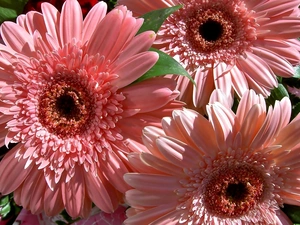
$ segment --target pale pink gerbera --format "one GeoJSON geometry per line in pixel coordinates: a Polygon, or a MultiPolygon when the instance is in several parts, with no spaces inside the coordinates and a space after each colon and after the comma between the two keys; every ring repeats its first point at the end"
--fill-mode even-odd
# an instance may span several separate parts
{"type": "Polygon", "coordinates": [[[240,96],[250,88],[266,96],[270,94],[270,90],[277,86],[276,75],[284,77],[291,77],[294,72],[293,65],[298,64],[300,60],[300,45],[297,39],[300,35],[299,0],[190,0],[118,0],[118,4],[124,4],[137,15],[161,8],[182,4],[183,8],[177,11],[168,18],[159,30],[154,46],[166,52],[182,63],[186,69],[192,76],[198,87],[193,89],[193,85],[187,78],[175,76],[178,82],[178,88],[181,93],[179,98],[188,103],[192,107],[202,108],[206,105],[212,91],[216,88],[221,89],[230,98],[234,91],[240,96]]]}
{"type": "Polygon", "coordinates": [[[126,192],[125,196],[128,203],[132,208],[127,211],[128,218],[125,223],[130,225],[141,224],[168,224],[234,225],[238,224],[269,225],[282,225],[292,224],[279,207],[286,203],[300,206],[300,138],[300,114],[290,124],[291,104],[288,97],[276,102],[274,107],[270,107],[266,111],[266,105],[262,95],[256,95],[253,90],[245,92],[238,107],[236,114],[228,107],[218,102],[209,105],[207,109],[209,120],[198,113],[189,109],[179,110],[174,110],[172,118],[164,118],[162,122],[163,130],[151,126],[145,128],[143,138],[149,152],[139,154],[134,152],[129,156],[129,160],[138,172],[125,174],[125,181],[134,188],[126,192]]]}
{"type": "Polygon", "coordinates": [[[132,84],[138,78],[153,66],[158,58],[157,53],[147,51],[155,39],[155,34],[151,31],[135,36],[143,22],[142,18],[137,20],[125,7],[118,7],[106,15],[107,5],[103,2],[96,3],[83,22],[80,4],[75,0],[66,0],[61,15],[55,7],[47,3],[42,4],[42,14],[32,11],[17,18],[17,23],[9,22],[2,23],[2,35],[5,45],[0,45],[0,86],[1,138],[2,144],[18,143],[0,162],[0,193],[7,194],[14,191],[14,201],[34,213],[44,211],[48,215],[55,215],[65,208],[72,217],[85,216],[89,214],[93,202],[104,212],[113,212],[122,198],[121,194],[127,190],[129,186],[122,179],[124,173],[128,172],[125,155],[130,151],[128,144],[141,142],[142,127],[148,124],[158,125],[162,116],[170,115],[170,111],[183,105],[172,100],[177,97],[176,84],[173,80],[164,78],[152,79],[132,84]]]}

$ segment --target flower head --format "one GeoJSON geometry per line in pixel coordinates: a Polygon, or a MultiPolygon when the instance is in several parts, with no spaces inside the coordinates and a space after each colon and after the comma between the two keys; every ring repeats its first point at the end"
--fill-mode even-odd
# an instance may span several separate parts
{"type": "Polygon", "coordinates": [[[238,107],[236,114],[228,107],[217,101],[207,106],[208,119],[191,109],[175,110],[171,118],[167,117],[162,120],[163,129],[148,126],[144,130],[143,138],[148,151],[140,154],[132,153],[128,159],[138,172],[125,174],[124,178],[133,189],[126,192],[126,200],[132,208],[128,210],[126,224],[201,224],[205,225],[218,224],[256,224],[267,225],[292,224],[279,208],[285,203],[289,204],[300,205],[299,178],[300,167],[299,160],[300,142],[299,138],[300,114],[290,124],[291,106],[288,97],[278,101],[267,109],[263,97],[251,90],[245,92],[238,107]]]}
{"type": "Polygon", "coordinates": [[[221,89],[230,99],[235,91],[240,96],[250,88],[266,96],[270,94],[270,90],[277,86],[276,75],[284,77],[291,77],[294,73],[293,65],[298,64],[300,59],[298,38],[300,35],[299,0],[291,0],[274,1],[270,0],[263,1],[241,0],[152,0],[119,0],[117,4],[124,4],[138,16],[152,10],[181,4],[183,7],[168,17],[160,29],[155,42],[155,47],[167,52],[181,63],[192,76],[197,84],[197,89],[185,78],[177,76],[173,77],[178,81],[178,88],[181,92],[179,99],[187,102],[190,107],[204,108],[208,102],[210,95],[215,88],[221,89]]]}
{"type": "Polygon", "coordinates": [[[129,171],[126,160],[126,154],[134,149],[130,148],[141,143],[142,128],[146,125],[159,125],[162,117],[170,114],[173,109],[181,108],[182,104],[174,100],[178,95],[175,81],[165,78],[150,79],[139,82],[132,83],[151,68],[158,59],[158,53],[147,51],[156,37],[152,31],[136,34],[144,20],[134,18],[125,7],[119,6],[106,15],[107,3],[100,2],[94,6],[83,21],[80,4],[75,0],[67,0],[60,13],[49,3],[42,3],[42,13],[32,11],[17,18],[17,23],[5,22],[1,25],[2,35],[5,45],[0,45],[0,86],[1,138],[2,144],[19,143],[7,153],[0,163],[0,193],[5,194],[13,192],[16,203],[28,209],[33,213],[44,211],[48,215],[55,215],[65,208],[71,217],[88,216],[93,201],[103,212],[112,212],[122,200],[122,194],[129,188],[122,178],[124,173],[129,171]],[[144,102],[150,96],[152,102],[144,102]]]}

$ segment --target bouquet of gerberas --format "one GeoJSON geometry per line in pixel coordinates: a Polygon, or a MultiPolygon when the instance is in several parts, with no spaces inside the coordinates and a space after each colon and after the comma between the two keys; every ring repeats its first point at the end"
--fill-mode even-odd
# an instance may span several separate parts
{"type": "Polygon", "coordinates": [[[300,0],[141,0],[95,1],[64,0],[48,1],[4,0],[0,4],[1,35],[0,58],[0,138],[2,142],[0,156],[0,224],[43,225],[67,224],[156,225],[165,224],[216,225],[284,225],[300,223],[300,66],[300,0]]]}

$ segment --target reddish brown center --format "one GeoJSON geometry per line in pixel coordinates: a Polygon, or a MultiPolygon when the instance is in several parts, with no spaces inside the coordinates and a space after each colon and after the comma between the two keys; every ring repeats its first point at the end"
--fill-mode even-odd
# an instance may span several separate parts
{"type": "Polygon", "coordinates": [[[259,170],[252,166],[247,164],[239,164],[237,165],[227,165],[214,171],[209,178],[205,187],[205,192],[204,197],[205,207],[209,212],[221,217],[237,217],[241,216],[245,214],[254,208],[262,199],[265,187],[264,178],[263,174],[259,170]]]}
{"type": "Polygon", "coordinates": [[[187,31],[187,38],[194,49],[200,52],[207,52],[205,53],[213,52],[219,49],[224,49],[230,47],[231,43],[234,42],[236,33],[236,27],[235,20],[228,14],[223,11],[215,9],[209,9],[203,10],[195,11],[193,16],[189,17],[189,20],[187,21],[187,25],[189,28],[187,31]]]}
{"type": "Polygon", "coordinates": [[[79,133],[85,129],[91,115],[92,109],[92,98],[84,87],[79,83],[72,82],[67,80],[62,80],[60,81],[56,81],[49,85],[43,92],[40,98],[39,105],[39,120],[43,126],[47,128],[49,132],[50,132],[63,138],[67,138],[74,135],[79,133]]]}

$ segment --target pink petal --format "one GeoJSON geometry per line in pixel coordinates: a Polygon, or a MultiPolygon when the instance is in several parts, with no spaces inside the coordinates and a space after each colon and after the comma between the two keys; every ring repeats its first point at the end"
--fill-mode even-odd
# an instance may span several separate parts
{"type": "Polygon", "coordinates": [[[167,78],[158,77],[150,79],[128,86],[121,90],[126,98],[123,104],[127,107],[131,109],[139,109],[139,113],[143,113],[159,109],[165,105],[166,103],[175,98],[172,94],[174,89],[175,89],[176,83],[175,81],[167,78]],[[144,100],[148,99],[151,101],[146,101],[144,100]],[[150,95],[152,100],[149,99],[150,95]]]}
{"type": "Polygon", "coordinates": [[[83,22],[83,28],[82,35],[83,35],[82,39],[82,43],[84,43],[90,39],[100,21],[106,16],[107,9],[107,5],[105,2],[101,1],[94,5],[93,7],[88,13],[83,22]]]}
{"type": "Polygon", "coordinates": [[[64,4],[62,8],[61,16],[59,26],[59,36],[62,44],[63,43],[71,43],[72,39],[75,39],[77,41],[81,40],[82,31],[83,23],[83,19],[81,7],[77,0],[67,0],[64,4]]]}
{"type": "Polygon", "coordinates": [[[201,157],[201,154],[194,149],[188,145],[178,140],[174,139],[170,137],[158,137],[156,142],[158,147],[161,152],[169,161],[175,165],[179,165],[185,168],[191,168],[198,167],[198,161],[201,157]]]}
{"type": "Polygon", "coordinates": [[[112,47],[115,43],[121,29],[122,23],[122,21],[124,17],[123,12],[119,10],[112,10],[111,12],[106,15],[96,27],[96,28],[90,38],[87,48],[87,53],[90,55],[96,55],[97,53],[101,55],[105,55],[103,53],[107,51],[107,49],[111,49],[112,47]],[[104,35],[98,35],[100,34],[106,34],[104,35]],[[108,46],[104,45],[108,43],[108,46]]]}
{"type": "Polygon", "coordinates": [[[284,58],[276,53],[264,48],[260,47],[257,48],[253,47],[252,48],[254,53],[258,56],[259,56],[267,62],[270,67],[274,72],[274,73],[283,77],[291,77],[293,76],[295,72],[293,66],[284,58]]]}
{"type": "Polygon", "coordinates": [[[151,193],[158,193],[156,192],[163,193],[173,193],[176,189],[181,187],[181,185],[176,177],[162,175],[148,174],[128,173],[124,175],[124,180],[132,187],[141,191],[145,191],[151,193]]]}
{"type": "Polygon", "coordinates": [[[276,78],[274,74],[266,62],[261,59],[261,58],[257,56],[252,53],[247,53],[247,55],[246,59],[240,58],[237,60],[237,64],[238,68],[242,71],[248,76],[255,80],[256,83],[268,89],[271,89],[277,86],[277,82],[276,78]],[[255,73],[252,72],[255,71],[255,73]]]}
{"type": "Polygon", "coordinates": [[[197,69],[194,79],[195,82],[197,86],[195,88],[194,86],[193,97],[193,101],[195,106],[199,108],[202,107],[207,104],[208,101],[211,93],[215,87],[213,77],[213,71],[210,69],[203,71],[201,69],[197,69]]]}
{"type": "Polygon", "coordinates": [[[108,213],[112,213],[117,206],[118,204],[118,200],[115,192],[113,187],[106,181],[102,174],[100,174],[97,176],[91,173],[86,173],[85,178],[86,185],[89,196],[93,201],[99,208],[101,210],[108,213]]]}
{"type": "Polygon", "coordinates": [[[59,35],[59,29],[60,13],[53,5],[46,2],[45,2],[41,4],[41,9],[44,16],[44,19],[47,30],[47,33],[52,37],[51,40],[53,40],[54,45],[57,50],[59,45],[60,47],[61,45],[59,35]]]}
{"type": "Polygon", "coordinates": [[[177,202],[178,201],[177,196],[174,192],[166,193],[159,193],[161,192],[154,193],[150,193],[134,189],[127,191],[125,197],[129,205],[133,207],[141,205],[146,206],[144,207],[154,206],[173,203],[175,206],[177,202]]]}
{"type": "Polygon", "coordinates": [[[125,61],[124,62],[124,63],[117,67],[112,70],[111,72],[116,74],[119,76],[118,79],[112,81],[111,84],[117,87],[121,88],[128,85],[139,78],[140,77],[145,73],[157,62],[158,58],[158,54],[155,52],[143,52],[132,57],[125,61]]]}
{"type": "Polygon", "coordinates": [[[1,161],[0,168],[0,192],[4,195],[8,194],[12,192],[17,189],[30,173],[33,166],[28,167],[30,168],[24,169],[27,160],[18,160],[18,158],[15,158],[15,155],[18,150],[24,146],[15,146],[14,148],[7,153],[1,161]]]}
{"type": "Polygon", "coordinates": [[[1,34],[4,41],[6,45],[13,49],[14,51],[22,53],[28,56],[35,56],[34,52],[34,48],[32,38],[26,31],[16,24],[12,22],[6,21],[1,26],[1,34]]]}

